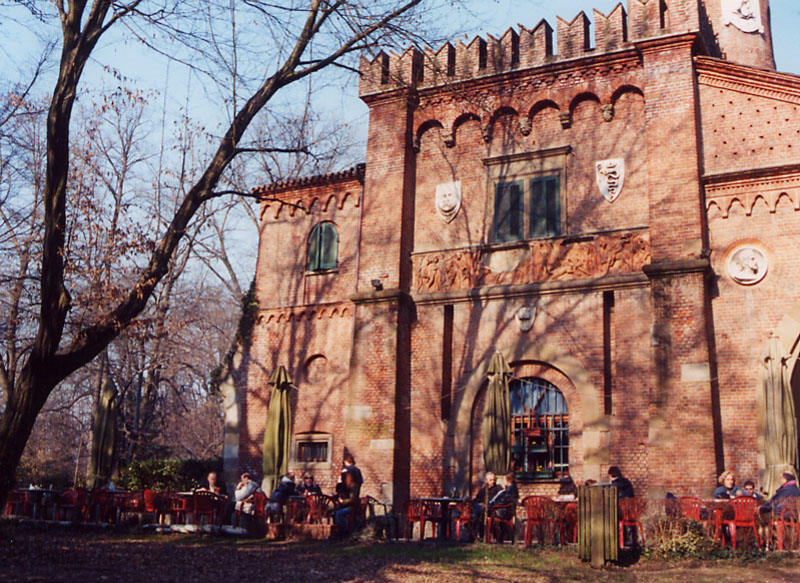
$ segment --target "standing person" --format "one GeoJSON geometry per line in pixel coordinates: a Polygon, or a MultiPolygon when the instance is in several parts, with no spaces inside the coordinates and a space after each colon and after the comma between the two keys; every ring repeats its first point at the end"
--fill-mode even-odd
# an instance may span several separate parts
{"type": "Polygon", "coordinates": [[[744,489],[737,485],[734,472],[730,470],[726,470],[718,477],[718,486],[713,493],[713,498],[718,499],[727,499],[747,495],[744,489]]]}
{"type": "Polygon", "coordinates": [[[608,471],[608,477],[609,475],[611,485],[617,488],[618,492],[618,499],[633,498],[635,495],[632,483],[622,475],[620,468],[617,466],[611,466],[608,471]]]}
{"type": "Polygon", "coordinates": [[[346,453],[344,456],[344,466],[342,472],[344,476],[345,471],[353,476],[354,482],[358,485],[359,491],[364,481],[362,474],[360,470],[356,465],[355,459],[352,454],[346,453]]]}

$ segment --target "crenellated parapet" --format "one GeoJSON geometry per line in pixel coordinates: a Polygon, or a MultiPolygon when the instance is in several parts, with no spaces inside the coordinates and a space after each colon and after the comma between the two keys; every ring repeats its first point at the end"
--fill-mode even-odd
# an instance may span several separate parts
{"type": "Polygon", "coordinates": [[[556,31],[557,45],[553,43],[554,29],[543,19],[532,30],[520,25],[519,30],[510,29],[498,38],[488,34],[486,38],[477,37],[468,43],[446,44],[437,49],[427,48],[423,51],[412,47],[400,55],[382,52],[372,59],[362,58],[360,66],[360,95],[364,97],[403,88],[423,89],[525,69],[533,68],[552,63],[612,52],[632,47],[634,42],[655,36],[700,29],[696,3],[677,0],[628,0],[628,11],[619,2],[608,15],[594,9],[594,37],[591,32],[592,24],[584,11],[569,21],[557,16],[556,31]]]}

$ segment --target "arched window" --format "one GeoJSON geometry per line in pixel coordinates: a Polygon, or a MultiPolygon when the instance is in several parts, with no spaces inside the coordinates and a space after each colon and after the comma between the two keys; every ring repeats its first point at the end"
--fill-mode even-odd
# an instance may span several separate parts
{"type": "Polygon", "coordinates": [[[309,237],[308,246],[308,271],[318,271],[330,269],[335,269],[337,266],[338,242],[338,234],[336,228],[333,223],[327,222],[320,222],[313,228],[309,237]]]}
{"type": "Polygon", "coordinates": [[[512,442],[512,460],[513,468],[519,479],[539,479],[546,480],[564,477],[568,474],[569,435],[568,426],[568,408],[562,393],[552,384],[540,378],[513,379],[510,383],[510,391],[512,442]]]}

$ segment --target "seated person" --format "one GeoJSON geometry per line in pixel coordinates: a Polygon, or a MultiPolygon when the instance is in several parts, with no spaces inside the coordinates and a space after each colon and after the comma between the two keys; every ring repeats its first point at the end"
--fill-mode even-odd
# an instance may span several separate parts
{"type": "Polygon", "coordinates": [[[486,472],[484,483],[479,489],[476,495],[473,499],[472,518],[472,522],[478,525],[478,535],[482,536],[484,517],[483,516],[487,501],[491,501],[495,496],[504,489],[496,483],[496,475],[492,472],[486,472]]]}
{"type": "Polygon", "coordinates": [[[505,487],[501,490],[493,497],[489,500],[489,511],[492,515],[505,520],[511,519],[515,512],[515,507],[518,502],[519,496],[518,490],[513,472],[504,476],[505,487]]]}
{"type": "Polygon", "coordinates": [[[337,500],[335,506],[335,521],[339,534],[347,534],[349,531],[350,516],[355,514],[360,504],[360,489],[361,485],[357,482],[353,473],[347,472],[342,473],[343,482],[337,485],[337,500]]]}
{"type": "Polygon", "coordinates": [[[618,492],[618,499],[633,498],[635,495],[632,483],[622,475],[620,468],[617,466],[611,466],[608,471],[611,485],[617,488],[618,492]]]}
{"type": "Polygon", "coordinates": [[[301,485],[297,489],[297,494],[299,495],[322,494],[322,491],[319,485],[316,484],[314,480],[313,475],[309,474],[304,474],[301,485]]]}
{"type": "Polygon", "coordinates": [[[207,479],[201,482],[198,490],[210,491],[221,496],[227,497],[227,491],[224,482],[218,480],[218,476],[216,472],[210,472],[207,477],[207,479]]]}
{"type": "Polygon", "coordinates": [[[725,470],[719,477],[718,482],[718,486],[713,493],[713,498],[718,499],[727,499],[746,495],[746,491],[735,483],[735,474],[730,470],[725,470]]]}
{"type": "Polygon", "coordinates": [[[773,496],[770,498],[769,503],[772,509],[773,514],[777,516],[782,512],[784,504],[788,498],[800,497],[800,487],[798,489],[796,477],[791,472],[784,472],[781,476],[782,483],[773,496]]]}
{"type": "Polygon", "coordinates": [[[268,506],[268,512],[272,515],[280,514],[284,506],[288,501],[289,497],[296,495],[296,488],[294,480],[294,474],[290,472],[282,477],[270,496],[268,506]]]}
{"type": "Polygon", "coordinates": [[[235,509],[246,515],[251,515],[255,513],[255,507],[253,498],[253,494],[261,490],[259,485],[253,480],[249,473],[243,473],[239,482],[236,487],[234,495],[235,505],[235,509]]]}
{"type": "Polygon", "coordinates": [[[561,478],[559,488],[557,495],[554,499],[561,502],[567,502],[576,500],[578,491],[577,486],[574,481],[569,475],[565,478],[561,478]]]}
{"type": "Polygon", "coordinates": [[[752,497],[758,500],[762,500],[762,496],[755,488],[755,483],[751,480],[746,480],[743,485],[746,495],[747,496],[752,497]]]}

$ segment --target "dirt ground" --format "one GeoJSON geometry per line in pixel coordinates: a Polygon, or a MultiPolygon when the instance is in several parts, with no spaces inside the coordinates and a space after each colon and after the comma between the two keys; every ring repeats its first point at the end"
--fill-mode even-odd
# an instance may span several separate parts
{"type": "Polygon", "coordinates": [[[44,582],[85,583],[99,581],[163,582],[186,581],[222,581],[234,583],[267,582],[378,582],[393,583],[514,581],[544,583],[567,581],[598,581],[611,583],[654,582],[718,583],[755,581],[763,583],[800,581],[800,559],[794,554],[772,553],[764,557],[718,561],[661,561],[641,559],[628,566],[596,570],[578,561],[576,549],[525,549],[520,546],[452,545],[412,542],[366,543],[362,542],[278,543],[255,540],[240,540],[198,535],[166,535],[93,532],[0,525],[0,582],[44,582]]]}

